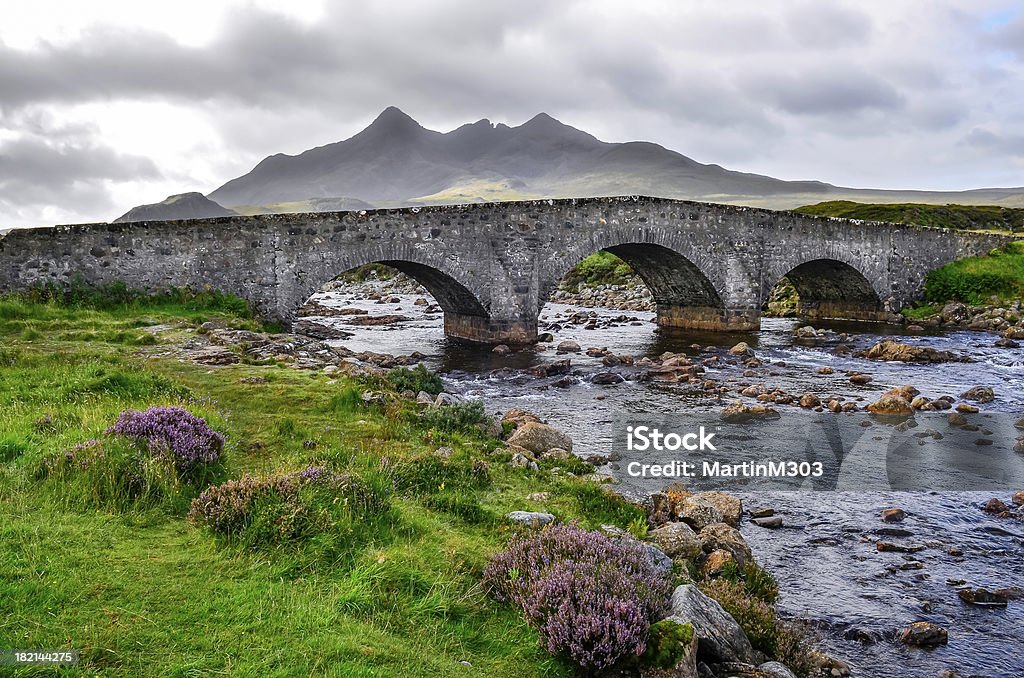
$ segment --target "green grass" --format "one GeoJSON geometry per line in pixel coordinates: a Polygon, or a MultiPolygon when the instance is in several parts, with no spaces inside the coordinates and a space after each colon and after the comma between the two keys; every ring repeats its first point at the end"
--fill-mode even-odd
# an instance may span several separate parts
{"type": "Polygon", "coordinates": [[[1024,209],[994,206],[944,205],[932,205],[912,203],[884,204],[870,204],[847,201],[829,201],[797,208],[793,211],[803,214],[846,218],[958,229],[994,230],[1016,232],[1024,231],[1024,209]]]}
{"type": "MultiPolygon", "coordinates": [[[[383,379],[368,383],[280,367],[240,364],[213,369],[160,356],[166,343],[183,339],[208,319],[257,328],[254,320],[235,314],[232,303],[183,297],[118,300],[54,297],[36,302],[24,297],[0,299],[0,648],[74,648],[82,651],[82,665],[61,675],[148,676],[391,676],[567,676],[572,667],[539,649],[536,634],[514,610],[485,596],[478,582],[489,555],[504,545],[510,529],[499,517],[514,509],[546,510],[589,527],[611,522],[626,529],[640,512],[586,480],[508,467],[498,442],[481,431],[476,410],[465,407],[424,418],[383,379]],[[185,521],[182,501],[139,501],[121,496],[89,502],[89,482],[37,473],[43,459],[102,434],[124,408],[178,404],[202,416],[226,435],[223,476],[270,475],[317,464],[388,484],[390,509],[341,549],[319,547],[316,539],[261,549],[225,540],[185,521]],[[359,393],[366,388],[391,390],[384,404],[364,404],[359,393]],[[440,444],[454,448],[450,459],[442,461],[432,454],[440,444]],[[542,489],[552,496],[542,504],[525,498],[542,489]],[[168,329],[154,334],[140,329],[158,323],[168,329]]],[[[17,675],[54,675],[41,669],[24,669],[17,675]]]]}
{"type": "Polygon", "coordinates": [[[1016,241],[1001,249],[994,250],[985,255],[962,259],[930,272],[926,279],[925,295],[926,301],[935,304],[954,299],[973,304],[985,303],[995,296],[997,301],[1024,297],[1024,241],[1016,241]]]}
{"type": "Polygon", "coordinates": [[[623,285],[636,281],[636,276],[629,265],[611,252],[600,251],[585,258],[564,277],[563,285],[570,288],[575,288],[579,284],[594,287],[604,284],[611,285],[623,285]]]}
{"type": "MultiPolygon", "coordinates": [[[[906,319],[917,320],[932,315],[947,301],[955,300],[975,305],[993,301],[997,303],[1024,297],[1024,241],[1016,241],[1001,249],[994,250],[987,255],[965,258],[930,272],[926,278],[925,305],[902,311],[906,319]]],[[[1024,209],[989,206],[902,204],[868,204],[845,201],[830,201],[799,208],[793,211],[805,214],[880,221],[935,227],[1024,233],[1024,209]]]]}

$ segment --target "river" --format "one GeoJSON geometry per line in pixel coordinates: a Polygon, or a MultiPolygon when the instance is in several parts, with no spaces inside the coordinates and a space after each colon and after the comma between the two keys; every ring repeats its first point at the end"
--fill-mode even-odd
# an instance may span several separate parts
{"type": "MultiPolygon", "coordinates": [[[[938,676],[946,669],[963,676],[1024,677],[1024,600],[1013,600],[1003,609],[972,608],[958,599],[956,583],[961,580],[973,587],[1024,589],[1024,522],[992,516],[979,509],[993,495],[1008,503],[1010,492],[799,492],[738,492],[746,507],[769,506],[784,518],[784,527],[770,531],[744,520],[741,529],[757,560],[779,580],[779,613],[808,621],[825,651],[850,663],[855,676],[938,676]],[[949,644],[930,650],[904,646],[895,638],[900,628],[923,619],[949,629],[949,644]],[[926,546],[914,555],[877,551],[875,543],[889,526],[880,521],[880,510],[902,507],[909,517],[897,526],[908,533],[887,540],[926,546]]],[[[973,362],[915,365],[835,355],[838,339],[794,340],[793,330],[803,323],[790,319],[763,319],[760,332],[741,335],[658,330],[651,313],[584,308],[548,303],[541,314],[542,331],[551,326],[556,341],[506,355],[446,340],[442,330],[442,315],[413,304],[418,295],[396,294],[397,303],[376,303],[362,291],[340,288],[314,297],[323,305],[365,308],[371,315],[400,314],[410,319],[388,326],[353,327],[342,317],[322,321],[355,334],[340,343],[355,351],[427,354],[426,364],[444,375],[448,390],[484,400],[488,411],[499,412],[515,407],[531,410],[573,437],[576,454],[610,453],[613,420],[623,413],[717,412],[738,396],[731,392],[722,400],[692,384],[664,384],[629,380],[613,386],[590,385],[588,376],[607,369],[599,358],[581,354],[555,355],[554,343],[572,339],[584,347],[607,347],[612,353],[655,357],[667,351],[707,357],[725,354],[736,341],[747,341],[765,365],[749,377],[735,364],[707,367],[707,376],[725,384],[760,383],[799,395],[808,391],[823,398],[840,395],[864,405],[892,387],[910,383],[932,397],[957,394],[976,385],[992,386],[998,397],[983,410],[1011,414],[1024,412],[1024,349],[994,348],[995,334],[963,331],[938,331],[899,339],[970,356],[973,362]],[[521,370],[569,357],[577,377],[526,377],[521,370]],[[852,369],[873,375],[873,382],[856,387],[844,373],[852,369]],[[566,320],[578,311],[594,315],[595,323],[575,324],[566,320]],[[825,365],[835,370],[830,376],[817,373],[825,365]]],[[[900,335],[902,328],[872,323],[835,323],[815,325],[851,335],[843,341],[855,350],[869,347],[884,336],[900,335]]],[[[660,490],[665,481],[629,479],[620,463],[605,467],[626,495],[660,490]]],[[[785,418],[801,410],[781,406],[785,418]]]]}

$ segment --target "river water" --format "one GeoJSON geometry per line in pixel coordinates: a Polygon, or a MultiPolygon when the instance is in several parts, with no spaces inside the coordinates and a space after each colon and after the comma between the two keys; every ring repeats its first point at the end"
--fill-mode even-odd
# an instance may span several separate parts
{"type": "MultiPolygon", "coordinates": [[[[771,531],[744,521],[741,530],[759,562],[779,580],[781,614],[808,621],[823,650],[848,662],[857,676],[938,676],[946,669],[963,676],[1024,677],[1024,600],[1012,600],[1005,609],[967,607],[957,596],[957,581],[973,587],[1024,589],[1024,522],[985,514],[979,507],[994,495],[1009,504],[1009,490],[979,492],[738,492],[747,507],[768,506],[784,519],[785,526],[771,531]],[[899,629],[919,619],[936,623],[949,630],[949,644],[932,650],[907,647],[895,640],[899,629]],[[927,547],[914,555],[877,551],[878,539],[927,547]],[[903,508],[909,517],[897,526],[882,524],[878,512],[891,506],[903,508]],[[894,526],[907,534],[885,534],[894,526]]],[[[556,342],[573,339],[583,347],[607,347],[612,353],[655,357],[668,350],[700,357],[725,356],[729,347],[741,340],[748,342],[765,365],[744,378],[746,368],[732,363],[707,368],[707,376],[723,384],[757,383],[798,395],[810,391],[823,399],[840,395],[865,405],[893,386],[912,384],[930,397],[955,396],[974,385],[992,386],[998,399],[982,407],[985,412],[1024,413],[1024,350],[994,348],[995,334],[955,331],[899,339],[971,356],[974,362],[925,365],[878,362],[832,353],[839,340],[794,340],[795,319],[763,319],[760,332],[743,335],[658,330],[651,313],[580,308],[551,303],[542,310],[542,331],[550,327],[556,342]],[[850,369],[872,374],[875,381],[861,387],[851,384],[844,373],[850,369]],[[568,320],[577,311],[595,315],[595,323],[575,324],[568,320]],[[834,368],[831,376],[816,373],[823,366],[834,368]]],[[[499,412],[515,407],[531,410],[572,436],[577,455],[611,452],[613,421],[624,413],[718,412],[738,395],[730,392],[723,401],[694,385],[644,382],[630,379],[638,370],[616,367],[628,380],[613,386],[596,386],[587,381],[595,372],[608,371],[599,358],[578,354],[556,356],[553,342],[507,355],[446,340],[442,330],[442,315],[412,304],[417,295],[397,294],[397,303],[376,303],[361,292],[340,288],[314,298],[327,306],[363,308],[372,315],[401,314],[410,320],[378,327],[352,327],[344,317],[321,321],[355,334],[340,343],[353,350],[399,354],[426,353],[428,366],[444,374],[448,390],[484,400],[488,411],[499,412]],[[524,376],[524,369],[571,357],[575,378],[524,376]]],[[[830,323],[817,325],[852,335],[842,341],[856,350],[870,346],[885,335],[899,335],[901,328],[871,323],[830,323]]],[[[622,462],[605,467],[626,495],[661,490],[665,480],[638,481],[625,476],[622,462]]],[[[784,417],[800,416],[800,409],[779,405],[784,417]]]]}

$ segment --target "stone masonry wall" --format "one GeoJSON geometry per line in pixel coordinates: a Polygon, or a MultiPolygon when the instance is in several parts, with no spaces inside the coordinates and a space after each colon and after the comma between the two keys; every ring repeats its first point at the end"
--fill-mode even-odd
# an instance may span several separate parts
{"type": "MultiPolygon", "coordinates": [[[[805,216],[787,212],[650,198],[622,197],[533,201],[328,213],[265,215],[181,221],[83,225],[15,230],[0,239],[0,291],[18,290],[47,282],[68,283],[76,274],[95,284],[120,280],[135,288],[153,290],[170,287],[210,288],[242,295],[266,315],[288,321],[311,294],[342,272],[370,262],[388,262],[420,280],[446,309],[446,329],[452,336],[481,341],[529,341],[536,335],[537,312],[572,266],[596,251],[610,247],[633,264],[651,287],[665,323],[708,328],[720,322],[722,329],[749,329],[774,284],[796,266],[819,259],[838,261],[862,274],[842,277],[872,289],[881,304],[894,311],[920,297],[926,272],[958,258],[981,253],[1008,241],[1004,236],[805,216]]],[[[840,308],[842,299],[821,299],[822,308],[840,308]]]]}

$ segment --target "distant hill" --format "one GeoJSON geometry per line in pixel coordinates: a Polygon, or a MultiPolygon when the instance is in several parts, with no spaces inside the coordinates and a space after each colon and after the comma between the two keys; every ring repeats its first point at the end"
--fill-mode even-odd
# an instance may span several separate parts
{"type": "Polygon", "coordinates": [[[1024,232],[1024,210],[994,206],[948,205],[934,205],[909,203],[895,204],[868,204],[849,201],[830,201],[798,208],[794,211],[810,215],[825,216],[961,229],[1002,230],[1014,232],[1024,232]]]}
{"type": "MultiPolygon", "coordinates": [[[[243,214],[366,209],[376,207],[632,194],[784,209],[825,201],[846,200],[874,203],[987,204],[1024,208],[1024,188],[998,188],[956,192],[899,191],[844,188],[817,181],[786,181],[702,163],[650,142],[607,143],[542,113],[515,127],[481,120],[444,133],[426,129],[396,107],[388,107],[363,131],[348,139],[292,155],[278,154],[265,158],[250,171],[209,193],[209,199],[243,214]]],[[[170,218],[185,218],[178,211],[170,218]]],[[[125,217],[138,218],[134,210],[125,217]]]]}
{"type": "Polygon", "coordinates": [[[232,210],[226,209],[219,204],[197,192],[192,192],[169,196],[162,202],[134,207],[126,213],[114,220],[114,223],[208,218],[226,216],[235,216],[239,213],[232,210]]]}

